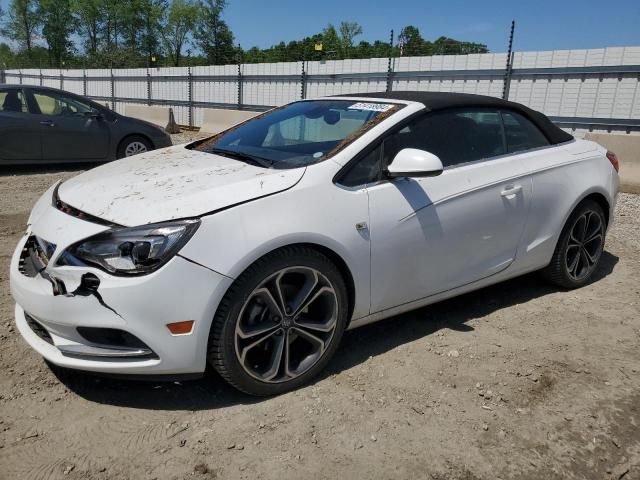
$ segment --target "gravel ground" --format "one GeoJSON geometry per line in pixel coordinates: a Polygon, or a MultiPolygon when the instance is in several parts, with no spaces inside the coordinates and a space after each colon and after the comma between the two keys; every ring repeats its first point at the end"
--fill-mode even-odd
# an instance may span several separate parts
{"type": "Polygon", "coordinates": [[[0,479],[98,479],[331,478],[532,479],[640,479],[640,196],[621,194],[601,267],[593,283],[577,291],[561,292],[530,275],[347,333],[341,349],[316,384],[275,398],[257,399],[239,394],[211,372],[203,380],[179,383],[117,381],[51,368],[23,342],[13,325],[13,302],[9,293],[8,262],[34,201],[53,181],[75,175],[80,170],[39,172],[0,173],[0,479]]]}
{"type": "Polygon", "coordinates": [[[171,135],[172,140],[174,145],[191,142],[192,141],[209,136],[212,134],[202,133],[196,131],[192,131],[184,130],[180,133],[171,135]]]}

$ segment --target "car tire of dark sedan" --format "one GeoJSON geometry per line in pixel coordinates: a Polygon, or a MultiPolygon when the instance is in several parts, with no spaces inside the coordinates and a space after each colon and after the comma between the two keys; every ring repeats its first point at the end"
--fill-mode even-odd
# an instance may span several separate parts
{"type": "Polygon", "coordinates": [[[209,337],[208,361],[229,383],[248,394],[264,396],[277,394],[297,388],[315,377],[325,366],[336,350],[344,332],[349,311],[345,283],[338,268],[326,257],[314,249],[301,246],[291,246],[272,252],[254,263],[238,277],[221,302],[214,318],[209,337]]]}
{"type": "Polygon", "coordinates": [[[588,283],[599,264],[605,240],[606,228],[606,219],[602,207],[595,201],[588,199],[579,205],[570,216],[563,229],[551,261],[543,272],[550,281],[560,287],[569,289],[578,288],[588,283]]]}
{"type": "Polygon", "coordinates": [[[149,140],[142,136],[138,135],[131,135],[122,140],[118,147],[117,158],[119,159],[142,153],[149,151],[154,150],[154,147],[149,140]]]}

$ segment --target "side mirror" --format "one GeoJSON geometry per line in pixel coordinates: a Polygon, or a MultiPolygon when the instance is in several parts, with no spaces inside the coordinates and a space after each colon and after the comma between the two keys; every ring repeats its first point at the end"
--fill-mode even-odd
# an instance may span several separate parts
{"type": "Polygon", "coordinates": [[[100,120],[104,119],[104,117],[102,113],[100,111],[96,110],[92,110],[92,111],[85,113],[85,116],[92,119],[96,120],[100,120]]]}
{"type": "Polygon", "coordinates": [[[437,176],[441,174],[443,170],[443,165],[440,159],[435,155],[429,152],[422,150],[410,148],[406,148],[399,151],[389,166],[386,173],[388,178],[405,177],[426,177],[437,176]]]}

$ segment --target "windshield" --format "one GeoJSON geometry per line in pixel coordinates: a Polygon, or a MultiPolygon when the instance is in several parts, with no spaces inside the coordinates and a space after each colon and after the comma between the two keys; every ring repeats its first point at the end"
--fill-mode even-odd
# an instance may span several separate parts
{"type": "Polygon", "coordinates": [[[317,100],[296,102],[274,110],[215,136],[195,144],[193,148],[200,151],[225,155],[265,167],[282,169],[297,168],[322,161],[334,154],[367,130],[402,107],[404,105],[375,102],[364,102],[349,100],[317,100]]]}

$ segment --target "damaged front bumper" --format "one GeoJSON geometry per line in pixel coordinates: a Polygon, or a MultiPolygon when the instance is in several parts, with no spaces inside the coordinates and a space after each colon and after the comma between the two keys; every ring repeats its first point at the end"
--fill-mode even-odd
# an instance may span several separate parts
{"type": "Polygon", "coordinates": [[[135,277],[116,277],[95,268],[85,267],[55,266],[55,260],[67,246],[105,229],[106,227],[72,217],[50,206],[41,210],[17,246],[11,262],[10,275],[11,292],[16,302],[15,313],[18,330],[29,344],[50,362],[65,367],[114,374],[170,375],[204,372],[209,328],[218,303],[231,283],[231,279],[178,256],[153,273],[135,277]],[[188,334],[172,335],[165,325],[184,320],[194,320],[193,330],[188,334]],[[32,251],[34,238],[44,239],[51,248],[40,265],[37,260],[43,256],[32,251]]]}

